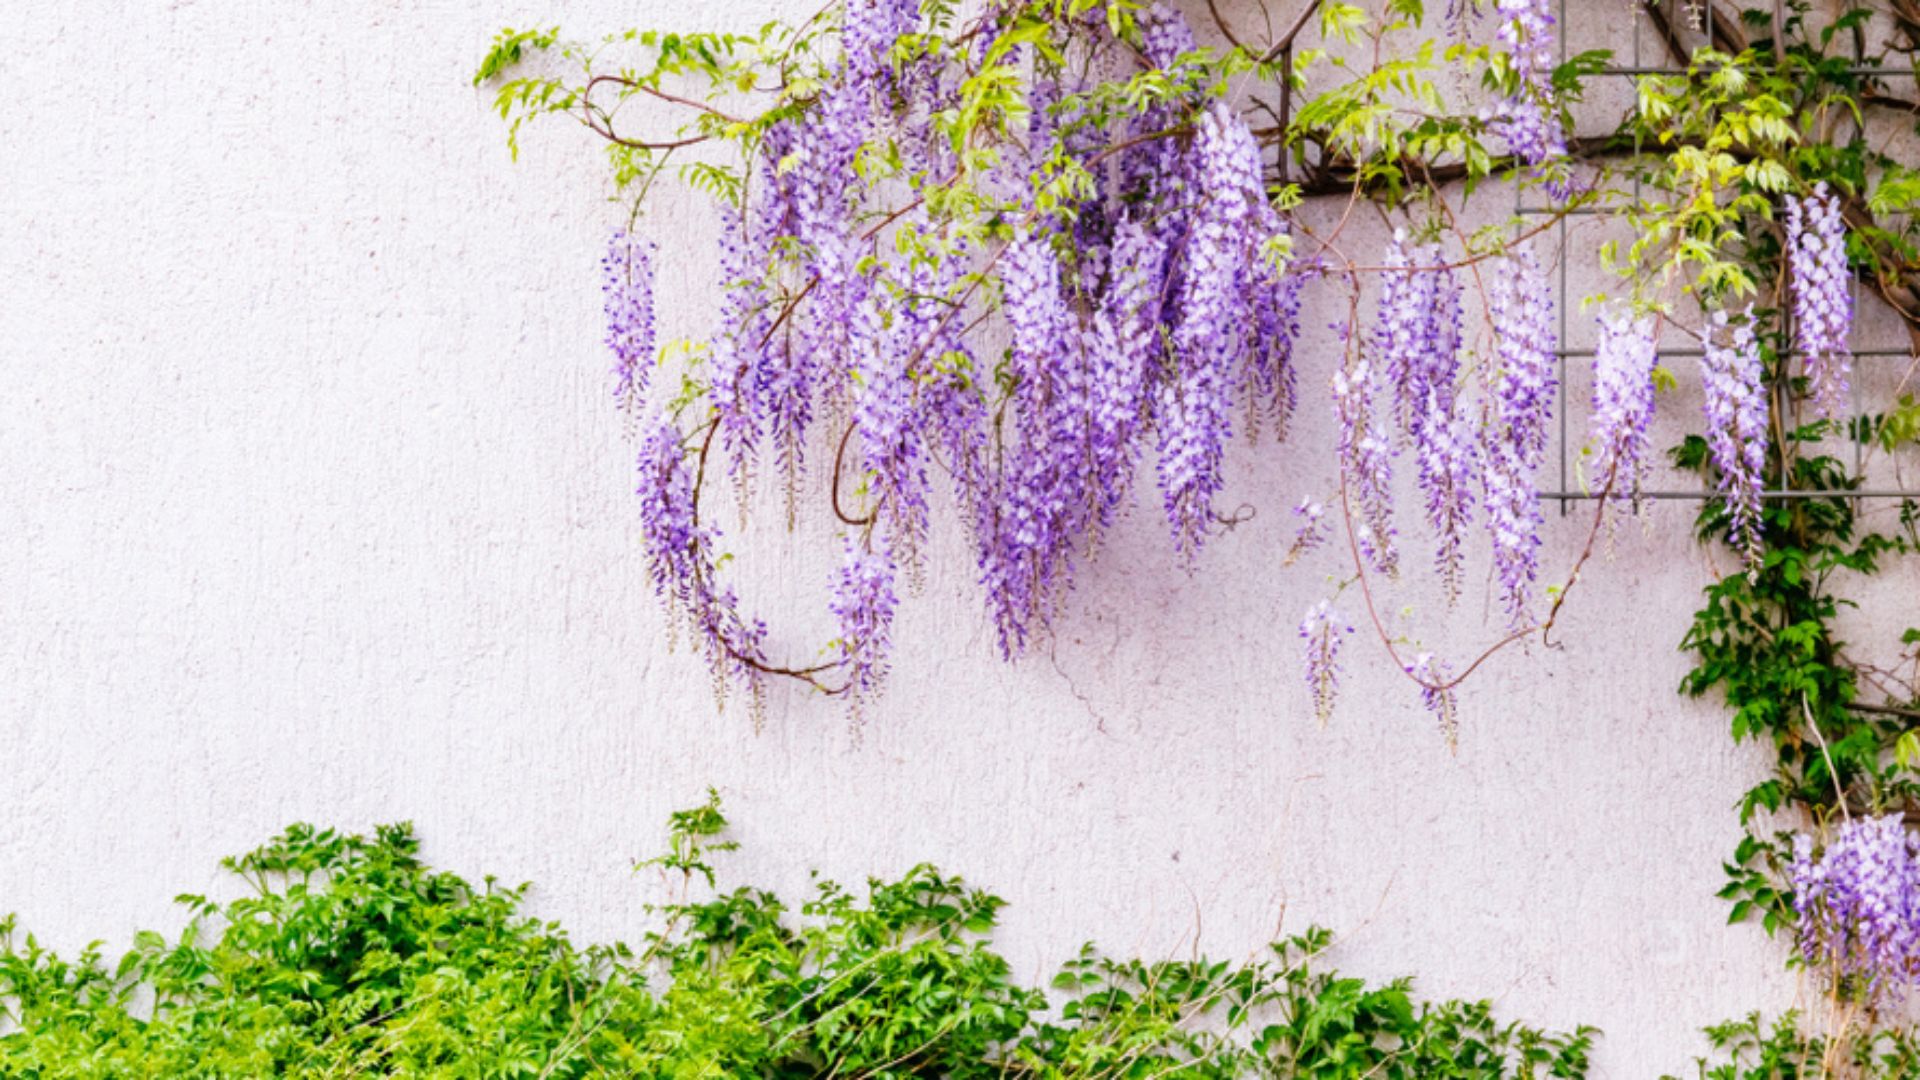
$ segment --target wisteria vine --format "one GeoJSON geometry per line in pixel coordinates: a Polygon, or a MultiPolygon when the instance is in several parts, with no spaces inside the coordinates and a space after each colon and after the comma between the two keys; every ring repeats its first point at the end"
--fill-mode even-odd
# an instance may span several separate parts
{"type": "MultiPolygon", "coordinates": [[[[1271,76],[1292,39],[1261,51],[1207,49],[1173,6],[1076,0],[1067,14],[999,3],[968,19],[917,0],[844,0],[778,41],[713,37],[701,62],[681,39],[642,36],[660,55],[652,74],[597,75],[558,107],[580,109],[645,189],[682,145],[731,139],[744,151],[739,170],[696,164],[687,175],[718,195],[723,217],[715,331],[689,350],[683,391],[646,396],[658,361],[652,245],[628,228],[615,233],[604,261],[608,330],[621,402],[654,412],[641,451],[644,536],[657,590],[693,633],[721,684],[741,683],[758,699],[769,674],[794,674],[825,692],[866,700],[883,686],[901,569],[918,578],[940,489],[957,505],[1000,652],[1013,659],[1049,638],[1082,565],[1152,477],[1177,563],[1191,568],[1230,518],[1220,510],[1227,452],[1237,434],[1285,436],[1304,396],[1295,354],[1307,294],[1348,289],[1347,313],[1331,325],[1342,351],[1325,398],[1336,421],[1337,491],[1306,495],[1287,563],[1318,549],[1344,524],[1356,557],[1353,573],[1375,628],[1452,738],[1454,686],[1487,657],[1455,666],[1421,649],[1402,657],[1366,577],[1400,578],[1416,541],[1450,601],[1461,595],[1473,538],[1483,536],[1509,629],[1493,649],[1549,627],[1565,590],[1546,613],[1537,609],[1542,523],[1536,480],[1561,403],[1552,299],[1532,243],[1461,234],[1446,215],[1398,230],[1374,268],[1343,263],[1332,237],[1310,235],[1286,211],[1299,189],[1277,186],[1235,80],[1271,76]],[[764,462],[786,489],[789,522],[808,477],[822,477],[848,552],[830,585],[839,638],[816,664],[785,668],[769,660],[770,635],[721,580],[721,527],[699,504],[724,475],[745,503],[764,462]],[[694,110],[694,136],[652,141],[624,136],[591,91],[608,82],[625,97],[694,110]],[[788,89],[745,118],[666,87],[692,71],[730,89],[770,72],[788,89]],[[1399,483],[1419,489],[1418,512],[1397,508],[1399,483]]],[[[1491,42],[1479,47],[1495,96],[1462,124],[1506,142],[1510,175],[1563,202],[1576,199],[1555,87],[1556,22],[1543,0],[1491,0],[1491,42]]],[[[1661,318],[1646,304],[1601,315],[1588,446],[1593,490],[1626,498],[1644,475],[1661,318]]],[[[1844,379],[1845,308],[1834,290],[1846,269],[1829,197],[1820,191],[1786,200],[1805,349],[1818,380],[1844,379]]],[[[1724,496],[1747,531],[1756,512],[1754,452],[1765,431],[1751,342],[1738,328],[1701,365],[1724,496]]],[[[1331,709],[1338,619],[1319,607],[1303,624],[1311,696],[1322,715],[1331,709]]],[[[502,42],[550,47],[551,39],[520,35],[502,42]]]]}
{"type": "MultiPolygon", "coordinates": [[[[1420,4],[1388,3],[1379,18],[1343,2],[1313,2],[1271,40],[1210,47],[1173,5],[1143,0],[995,0],[962,17],[943,0],[833,0],[808,22],[749,35],[634,35],[655,63],[610,75],[548,33],[504,33],[480,74],[496,77],[536,50],[558,50],[586,65],[584,84],[537,76],[502,83],[502,114],[573,113],[607,142],[634,216],[611,237],[601,265],[615,395],[638,430],[642,538],[655,591],[709,665],[719,693],[742,688],[760,709],[770,678],[793,678],[862,709],[885,689],[902,589],[923,579],[941,509],[952,507],[997,649],[1010,660],[1045,648],[1106,534],[1140,504],[1158,504],[1172,565],[1191,570],[1245,510],[1227,511],[1227,456],[1238,439],[1287,439],[1304,410],[1332,420],[1331,447],[1288,449],[1332,485],[1286,495],[1295,518],[1276,565],[1329,557],[1339,569],[1298,622],[1299,671],[1320,721],[1332,715],[1356,623],[1369,626],[1450,743],[1459,736],[1456,688],[1502,647],[1549,633],[1611,516],[1636,503],[1656,458],[1651,432],[1660,384],[1688,377],[1677,358],[1696,354],[1704,431],[1694,459],[1716,499],[1710,511],[1752,581],[1779,568],[1778,533],[1806,516],[1773,503],[1769,483],[1794,481],[1793,446],[1843,430],[1852,384],[1855,262],[1884,236],[1848,228],[1864,214],[1856,178],[1810,155],[1796,164],[1785,90],[1752,93],[1743,64],[1834,78],[1821,57],[1741,47],[1718,22],[1680,82],[1642,81],[1633,175],[1681,198],[1618,210],[1639,232],[1624,263],[1627,287],[1590,311],[1556,311],[1543,234],[1572,212],[1611,214],[1602,155],[1627,153],[1625,138],[1575,138],[1568,121],[1590,58],[1567,58],[1549,0],[1458,0],[1448,6],[1449,66],[1480,75],[1479,86],[1447,101],[1430,49],[1389,55],[1389,35],[1420,30],[1420,4]],[[780,642],[726,584],[727,554],[710,493],[731,484],[747,512],[764,477],[782,487],[790,526],[807,491],[823,488],[841,537],[826,604],[837,633],[809,664],[776,663],[780,642]],[[646,202],[672,160],[720,207],[716,316],[702,341],[661,345],[646,202]],[[1447,658],[1425,647],[1381,592],[1430,571],[1446,604],[1457,604],[1481,559],[1503,628],[1479,654],[1447,658]],[[1540,473],[1560,431],[1595,507],[1585,548],[1557,582],[1543,563],[1540,473]],[[1503,178],[1549,213],[1469,231],[1457,210],[1486,178],[1503,178]],[[1559,326],[1577,314],[1594,332],[1590,393],[1572,402],[1559,326]],[[1358,255],[1345,230],[1368,206],[1392,225],[1383,249],[1358,255]],[[1317,195],[1344,207],[1331,227],[1295,209],[1317,195]],[[1303,101],[1309,63],[1338,67],[1332,86],[1303,101]],[[687,121],[669,135],[635,136],[665,114],[687,121]],[[1771,298],[1748,268],[1779,266],[1771,298]],[[704,145],[732,156],[674,159],[704,145]],[[1295,48],[1317,23],[1322,49],[1295,48]],[[1643,135],[1676,149],[1643,156],[1643,135]],[[1798,427],[1803,396],[1820,418],[1798,427]]],[[[1801,834],[1788,876],[1804,956],[1879,1003],[1920,980],[1914,839],[1894,817],[1862,817],[1801,834]]]]}

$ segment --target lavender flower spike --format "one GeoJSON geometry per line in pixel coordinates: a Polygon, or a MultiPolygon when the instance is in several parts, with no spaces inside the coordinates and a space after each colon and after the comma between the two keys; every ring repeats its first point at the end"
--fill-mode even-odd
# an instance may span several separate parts
{"type": "Polygon", "coordinates": [[[1808,961],[1827,965],[1835,976],[1861,978],[1875,1003],[1901,999],[1920,982],[1920,840],[1906,830],[1900,815],[1890,814],[1882,817],[1851,819],[1841,825],[1818,859],[1814,857],[1811,837],[1797,836],[1790,871],[1801,946],[1808,961]]]}
{"type": "Polygon", "coordinates": [[[610,237],[607,253],[602,259],[604,307],[607,322],[606,343],[615,356],[616,398],[622,405],[630,405],[646,388],[656,350],[656,322],[653,261],[655,249],[651,242],[620,229],[610,237]]]}
{"type": "Polygon", "coordinates": [[[1842,407],[1849,390],[1851,356],[1848,340],[1853,318],[1850,274],[1845,248],[1845,229],[1838,200],[1821,181],[1807,198],[1789,196],[1786,205],[1796,347],[1802,353],[1816,404],[1824,416],[1834,417],[1842,407]]]}
{"type": "Polygon", "coordinates": [[[1323,726],[1330,719],[1337,694],[1339,672],[1338,657],[1343,638],[1355,631],[1332,607],[1329,601],[1321,600],[1311,607],[1300,624],[1299,635],[1302,639],[1305,676],[1313,699],[1316,715],[1323,726]]]}
{"type": "Polygon", "coordinates": [[[1731,330],[1729,342],[1720,340],[1729,334],[1727,313],[1715,312],[1709,323],[1701,365],[1709,450],[1717,475],[1717,488],[1725,501],[1730,520],[1730,543],[1744,551],[1750,564],[1761,555],[1761,496],[1767,459],[1769,406],[1760,357],[1750,320],[1731,330]]]}
{"type": "Polygon", "coordinates": [[[1530,251],[1520,250],[1495,265],[1489,312],[1496,330],[1496,367],[1489,379],[1487,416],[1479,426],[1487,525],[1492,538],[1494,568],[1512,628],[1526,626],[1538,567],[1540,512],[1534,477],[1548,449],[1549,427],[1558,391],[1551,295],[1548,280],[1530,251]]]}
{"type": "Polygon", "coordinates": [[[1638,490],[1654,403],[1652,371],[1656,361],[1653,321],[1648,318],[1631,319],[1617,314],[1603,316],[1594,364],[1593,414],[1591,438],[1596,457],[1592,480],[1608,489],[1617,498],[1638,490]]]}
{"type": "Polygon", "coordinates": [[[1458,746],[1458,719],[1452,689],[1443,685],[1450,679],[1447,666],[1430,652],[1421,652],[1405,669],[1409,675],[1420,683],[1423,704],[1435,717],[1451,749],[1458,746]]]}
{"type": "Polygon", "coordinates": [[[838,647],[847,673],[849,694],[857,711],[861,704],[877,694],[889,669],[892,621],[898,605],[895,583],[898,567],[886,551],[869,551],[849,540],[844,561],[835,576],[830,607],[839,625],[838,647]]]}

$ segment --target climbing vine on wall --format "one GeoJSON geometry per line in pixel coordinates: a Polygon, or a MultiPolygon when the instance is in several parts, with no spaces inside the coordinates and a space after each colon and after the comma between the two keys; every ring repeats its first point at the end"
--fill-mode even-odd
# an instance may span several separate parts
{"type": "Polygon", "coordinates": [[[1659,388],[1696,378],[1706,410],[1673,459],[1707,485],[1699,529],[1735,555],[1684,640],[1699,662],[1685,690],[1726,694],[1736,737],[1771,740],[1779,766],[1741,805],[1749,833],[1730,865],[1733,914],[1792,931],[1835,1000],[1859,1012],[1827,1033],[1832,1054],[1920,975],[1920,856],[1901,816],[1915,808],[1917,630],[1898,663],[1873,665],[1840,641],[1834,620],[1861,578],[1915,549],[1920,508],[1908,498],[1870,521],[1861,512],[1866,467],[1894,469],[1920,433],[1911,380],[1864,404],[1850,338],[1862,288],[1920,327],[1919,171],[1887,147],[1920,106],[1886,74],[1920,50],[1920,8],[1838,5],[1618,5],[1667,50],[1672,68],[1635,72],[1632,108],[1609,130],[1575,131],[1572,111],[1620,61],[1607,52],[1568,53],[1552,5],[1535,0],[1271,4],[1196,30],[1174,6],[1137,0],[837,0],[804,21],[741,34],[624,33],[587,46],[548,31],[502,32],[480,69],[511,129],[546,113],[573,117],[606,143],[625,216],[601,262],[615,397],[638,425],[640,518],[653,588],[711,666],[717,689],[761,702],[768,679],[791,678],[859,705],[884,689],[901,591],[925,569],[936,511],[957,518],[999,650],[1011,660],[1046,643],[1104,533],[1136,503],[1158,503],[1172,564],[1203,571],[1208,543],[1242,514],[1226,494],[1223,464],[1236,440],[1285,439],[1299,409],[1333,417],[1331,445],[1291,447],[1335,466],[1331,490],[1298,492],[1294,536],[1275,564],[1325,547],[1347,568],[1298,624],[1302,671],[1324,720],[1361,625],[1453,739],[1453,688],[1506,646],[1547,637],[1598,542],[1643,493],[1659,388]],[[772,514],[818,499],[839,525],[842,560],[824,588],[838,635],[811,654],[757,619],[728,582],[732,549],[717,506],[731,489],[745,514],[768,476],[784,494],[772,514]],[[714,330],[695,342],[659,339],[648,200],[669,174],[712,197],[722,217],[714,330]],[[1484,560],[1502,628],[1473,653],[1444,657],[1424,648],[1396,593],[1417,574],[1457,601],[1470,555],[1484,560]],[[1542,557],[1540,475],[1556,428],[1578,412],[1580,492],[1592,509],[1582,550],[1558,566],[1542,557]],[[1615,286],[1574,313],[1550,286],[1548,233],[1572,214],[1626,222],[1634,239],[1600,252],[1615,286]],[[1555,321],[1594,323],[1591,395],[1571,402],[1555,321]],[[1325,327],[1340,351],[1326,384],[1302,380],[1294,346],[1325,327]],[[1395,226],[1384,250],[1355,251],[1353,223],[1371,215],[1395,226]],[[1484,217],[1488,190],[1545,206],[1545,213],[1484,217]],[[1295,213],[1310,198],[1341,207],[1324,221],[1295,213]]]}

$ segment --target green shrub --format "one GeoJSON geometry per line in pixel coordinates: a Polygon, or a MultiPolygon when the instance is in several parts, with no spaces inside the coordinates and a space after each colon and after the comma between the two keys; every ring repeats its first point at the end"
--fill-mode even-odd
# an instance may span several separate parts
{"type": "Polygon", "coordinates": [[[1915,1080],[1920,1077],[1920,1046],[1910,1028],[1858,1029],[1856,1019],[1839,1021],[1828,1018],[1822,1026],[1840,1030],[1838,1036],[1824,1030],[1805,1030],[1798,1013],[1789,1011],[1768,1026],[1759,1013],[1705,1029],[1715,1052],[1714,1058],[1695,1060],[1699,1080],[1825,1080],[1842,1077],[1851,1080],[1915,1080]]]}
{"type": "Polygon", "coordinates": [[[1053,980],[1057,998],[1017,984],[987,941],[1003,901],[924,865],[893,881],[871,881],[862,898],[827,882],[794,914],[774,894],[745,887],[692,902],[685,895],[715,882],[708,856],[729,849],[718,801],[674,815],[670,852],[643,865],[664,870],[683,898],[655,909],[662,928],[629,946],[576,946],[561,927],[520,914],[527,887],[476,886],[422,864],[409,826],[382,827],[370,838],[295,826],[259,850],[223,862],[250,890],[227,905],[188,895],[189,924],[173,942],[147,932],[110,968],[96,945],[66,961],[0,922],[0,1074],[8,1077],[287,1076],[583,1077],[1230,1077],[1401,1078],[1583,1077],[1592,1031],[1556,1034],[1495,1022],[1486,1003],[1416,1004],[1404,980],[1376,988],[1317,969],[1331,936],[1318,929],[1278,944],[1255,963],[1115,961],[1087,948],[1053,980]]]}

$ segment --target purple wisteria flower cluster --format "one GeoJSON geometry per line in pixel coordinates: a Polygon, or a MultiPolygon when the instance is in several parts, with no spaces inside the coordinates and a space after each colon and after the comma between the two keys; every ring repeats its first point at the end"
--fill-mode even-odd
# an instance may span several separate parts
{"type": "Polygon", "coordinates": [[[1813,399],[1824,416],[1835,417],[1844,409],[1851,379],[1851,354],[1849,340],[1853,318],[1851,279],[1845,248],[1845,228],[1839,201],[1822,181],[1805,197],[1789,196],[1786,201],[1787,226],[1796,350],[1802,355],[1813,399]]]}
{"type": "Polygon", "coordinates": [[[1601,316],[1594,365],[1591,429],[1591,444],[1595,454],[1591,478],[1595,486],[1616,498],[1624,498],[1639,491],[1654,404],[1653,372],[1657,358],[1652,319],[1611,313],[1601,316]]]}
{"type": "Polygon", "coordinates": [[[1726,503],[1732,545],[1744,551],[1750,563],[1761,555],[1761,503],[1767,462],[1769,405],[1761,358],[1749,316],[1730,328],[1726,312],[1715,312],[1709,320],[1701,365],[1708,444],[1717,477],[1716,487],[1726,503]]]}
{"type": "Polygon", "coordinates": [[[1571,185],[1547,169],[1565,158],[1567,151],[1566,134],[1558,115],[1551,80],[1554,62],[1556,20],[1551,11],[1552,0],[1496,0],[1497,32],[1508,58],[1516,86],[1489,109],[1488,128],[1507,142],[1510,153],[1533,168],[1533,175],[1546,177],[1546,187],[1556,198],[1567,199],[1572,193],[1571,185]]]}
{"type": "MultiPolygon", "coordinates": [[[[830,608],[842,632],[829,664],[799,673],[826,690],[870,699],[886,674],[899,568],[915,566],[928,541],[936,477],[950,478],[1001,648],[1011,658],[1047,634],[1082,561],[1130,504],[1143,457],[1152,453],[1174,552],[1191,563],[1219,527],[1215,506],[1237,417],[1284,430],[1298,393],[1291,348],[1298,331],[1302,274],[1282,272],[1269,255],[1285,243],[1287,224],[1268,202],[1257,141],[1238,112],[1204,92],[1162,101],[1107,131],[1077,123],[1076,82],[1036,66],[1026,146],[1006,147],[979,187],[1009,198],[1010,237],[958,236],[924,198],[894,213],[872,187],[854,182],[863,147],[885,146],[910,168],[906,188],[943,182],[960,168],[954,149],[933,123],[994,47],[975,40],[961,63],[892,48],[923,25],[916,0],[854,0],[841,8],[843,57],[804,110],[768,125],[742,199],[730,205],[722,247],[720,325],[701,353],[693,409],[684,394],[668,405],[691,432],[663,420],[647,437],[641,473],[648,553],[662,597],[691,620],[711,657],[755,684],[769,670],[760,624],[737,615],[734,595],[718,583],[720,531],[697,515],[700,484],[722,470],[746,489],[761,458],[773,457],[791,497],[821,446],[809,433],[830,421],[832,509],[849,532],[847,559],[833,579],[830,608]],[[1048,158],[1061,153],[1089,160],[1118,145],[1097,174],[1106,182],[1059,215],[1027,202],[1048,158]],[[993,313],[1011,334],[1003,365],[973,353],[968,332],[993,313]]],[[[622,233],[609,256],[609,333],[628,396],[645,390],[644,369],[630,358],[654,350],[651,294],[614,275],[641,248],[622,233]]],[[[1140,15],[1137,45],[1158,64],[1195,49],[1192,31],[1172,7],[1156,3],[1140,15]]],[[[1106,19],[1087,19],[1077,33],[1112,35],[1106,19]]]]}
{"type": "Polygon", "coordinates": [[[1859,979],[1875,1002],[1903,998],[1920,980],[1920,839],[1906,829],[1899,814],[1850,820],[1842,823],[1816,859],[1812,837],[1796,836],[1790,875],[1802,949],[1809,962],[1828,966],[1836,976],[1859,979]]]}
{"type": "MultiPolygon", "coordinates": [[[[1192,567],[1225,525],[1226,452],[1236,435],[1287,431],[1302,387],[1295,360],[1304,287],[1327,271],[1314,257],[1292,258],[1294,230],[1266,188],[1260,140],[1219,88],[1180,81],[1206,68],[1192,61],[1132,112],[1088,91],[1107,76],[1029,43],[1006,49],[990,9],[961,48],[937,32],[897,48],[927,26],[917,0],[853,0],[837,6],[843,50],[756,124],[746,169],[723,189],[717,324],[644,424],[640,465],[643,535],[654,586],[725,683],[759,690],[768,674],[790,675],[859,703],[877,696],[889,670],[901,574],[917,586],[935,538],[935,493],[951,498],[999,649],[1008,659],[1045,645],[1086,561],[1132,506],[1157,501],[1174,561],[1192,567]],[[700,505],[706,488],[731,480],[742,499],[768,474],[784,484],[791,528],[802,483],[823,485],[846,555],[829,582],[837,640],[816,667],[785,668],[768,659],[768,634],[725,583],[724,535],[700,505]],[[955,139],[954,110],[990,62],[1028,98],[1000,135],[985,119],[955,139]]],[[[1530,252],[1396,233],[1383,256],[1377,309],[1336,322],[1340,361],[1330,380],[1340,491],[1301,501],[1287,563],[1324,546],[1344,526],[1361,575],[1399,575],[1408,544],[1425,545],[1450,603],[1463,591],[1472,540],[1484,528],[1503,611],[1515,635],[1533,629],[1542,519],[1536,481],[1562,391],[1548,278],[1530,252]],[[1396,485],[1418,489],[1418,513],[1396,510],[1396,485]],[[1467,319],[1468,290],[1487,297],[1486,321],[1467,319]]],[[[1618,318],[1603,323],[1593,396],[1598,475],[1618,496],[1638,484],[1652,402],[1652,325],[1618,318]]],[[[623,403],[644,398],[658,347],[651,246],[621,231],[604,258],[607,328],[623,403]]],[[[1710,349],[1708,412],[1741,536],[1753,536],[1752,445],[1766,418],[1750,342],[1710,349]]],[[[1175,67],[1196,49],[1194,32],[1168,3],[1150,3],[1131,26],[1090,13],[1068,32],[1089,63],[1175,67]]],[[[1499,32],[1519,85],[1505,124],[1522,141],[1517,109],[1550,105],[1554,23],[1539,0],[1498,0],[1499,32]]],[[[1322,714],[1333,706],[1340,642],[1353,630],[1323,602],[1300,623],[1310,691],[1322,714]]],[[[1423,652],[1404,665],[1450,738],[1457,730],[1447,662],[1423,652]]],[[[1527,160],[1543,165],[1561,150],[1552,135],[1527,160]]]]}
{"type": "MultiPolygon", "coordinates": [[[[1463,289],[1440,244],[1409,248],[1405,235],[1396,232],[1382,260],[1382,282],[1374,327],[1331,378],[1342,489],[1351,514],[1354,544],[1372,570],[1392,575],[1398,567],[1393,508],[1393,462],[1398,446],[1412,447],[1427,525],[1436,541],[1435,569],[1448,599],[1456,598],[1463,582],[1466,535],[1478,512],[1484,512],[1496,580],[1515,631],[1532,626],[1530,607],[1538,566],[1541,517],[1535,476],[1545,456],[1558,388],[1556,341],[1548,283],[1535,258],[1523,248],[1484,264],[1493,349],[1481,367],[1484,391],[1476,406],[1465,401],[1463,289]]],[[[1442,659],[1424,651],[1404,666],[1450,741],[1458,735],[1449,668],[1442,659]]],[[[1333,688],[1313,650],[1324,637],[1324,613],[1310,614],[1301,634],[1309,640],[1309,685],[1317,703],[1328,704],[1333,688]]],[[[1325,526],[1320,506],[1307,499],[1295,512],[1303,519],[1288,560],[1320,544],[1325,526]]]]}
{"type": "Polygon", "coordinates": [[[1528,623],[1534,582],[1537,578],[1541,517],[1534,478],[1545,457],[1558,384],[1551,294],[1547,278],[1531,252],[1522,248],[1493,266],[1489,316],[1495,330],[1495,363],[1488,374],[1487,415],[1482,423],[1485,503],[1495,574],[1511,625],[1518,628],[1528,623]]]}
{"type": "MultiPolygon", "coordinates": [[[[1444,264],[1438,244],[1407,252],[1403,234],[1396,234],[1387,252],[1375,339],[1387,382],[1393,389],[1393,413],[1415,450],[1419,486],[1424,498],[1426,517],[1437,538],[1436,567],[1449,597],[1457,597],[1461,583],[1464,531],[1471,522],[1480,449],[1471,427],[1457,409],[1463,312],[1460,285],[1452,268],[1444,264]]],[[[1370,485],[1362,489],[1364,505],[1380,494],[1370,485]]]]}
{"type": "Polygon", "coordinates": [[[723,700],[728,688],[737,685],[745,687],[757,718],[764,699],[767,663],[763,648],[768,631],[764,623],[741,616],[736,594],[718,580],[713,530],[700,525],[695,507],[694,481],[677,427],[663,420],[644,435],[638,460],[642,545],[647,554],[650,579],[674,622],[685,620],[712,670],[716,695],[723,700]]]}
{"type": "Polygon", "coordinates": [[[615,357],[615,397],[623,406],[632,404],[638,395],[644,392],[654,363],[657,330],[653,262],[654,244],[621,229],[610,237],[608,251],[602,260],[604,309],[607,325],[605,341],[615,357]]]}
{"type": "Polygon", "coordinates": [[[1323,725],[1331,716],[1337,695],[1339,676],[1339,651],[1344,639],[1355,631],[1332,607],[1330,601],[1322,600],[1309,609],[1299,628],[1299,635],[1303,642],[1304,672],[1317,716],[1323,725]]]}
{"type": "Polygon", "coordinates": [[[844,562],[835,576],[830,605],[839,627],[837,646],[847,671],[849,693],[856,707],[880,691],[889,667],[892,622],[898,603],[895,587],[898,566],[886,551],[872,552],[849,541],[844,562]]]}

